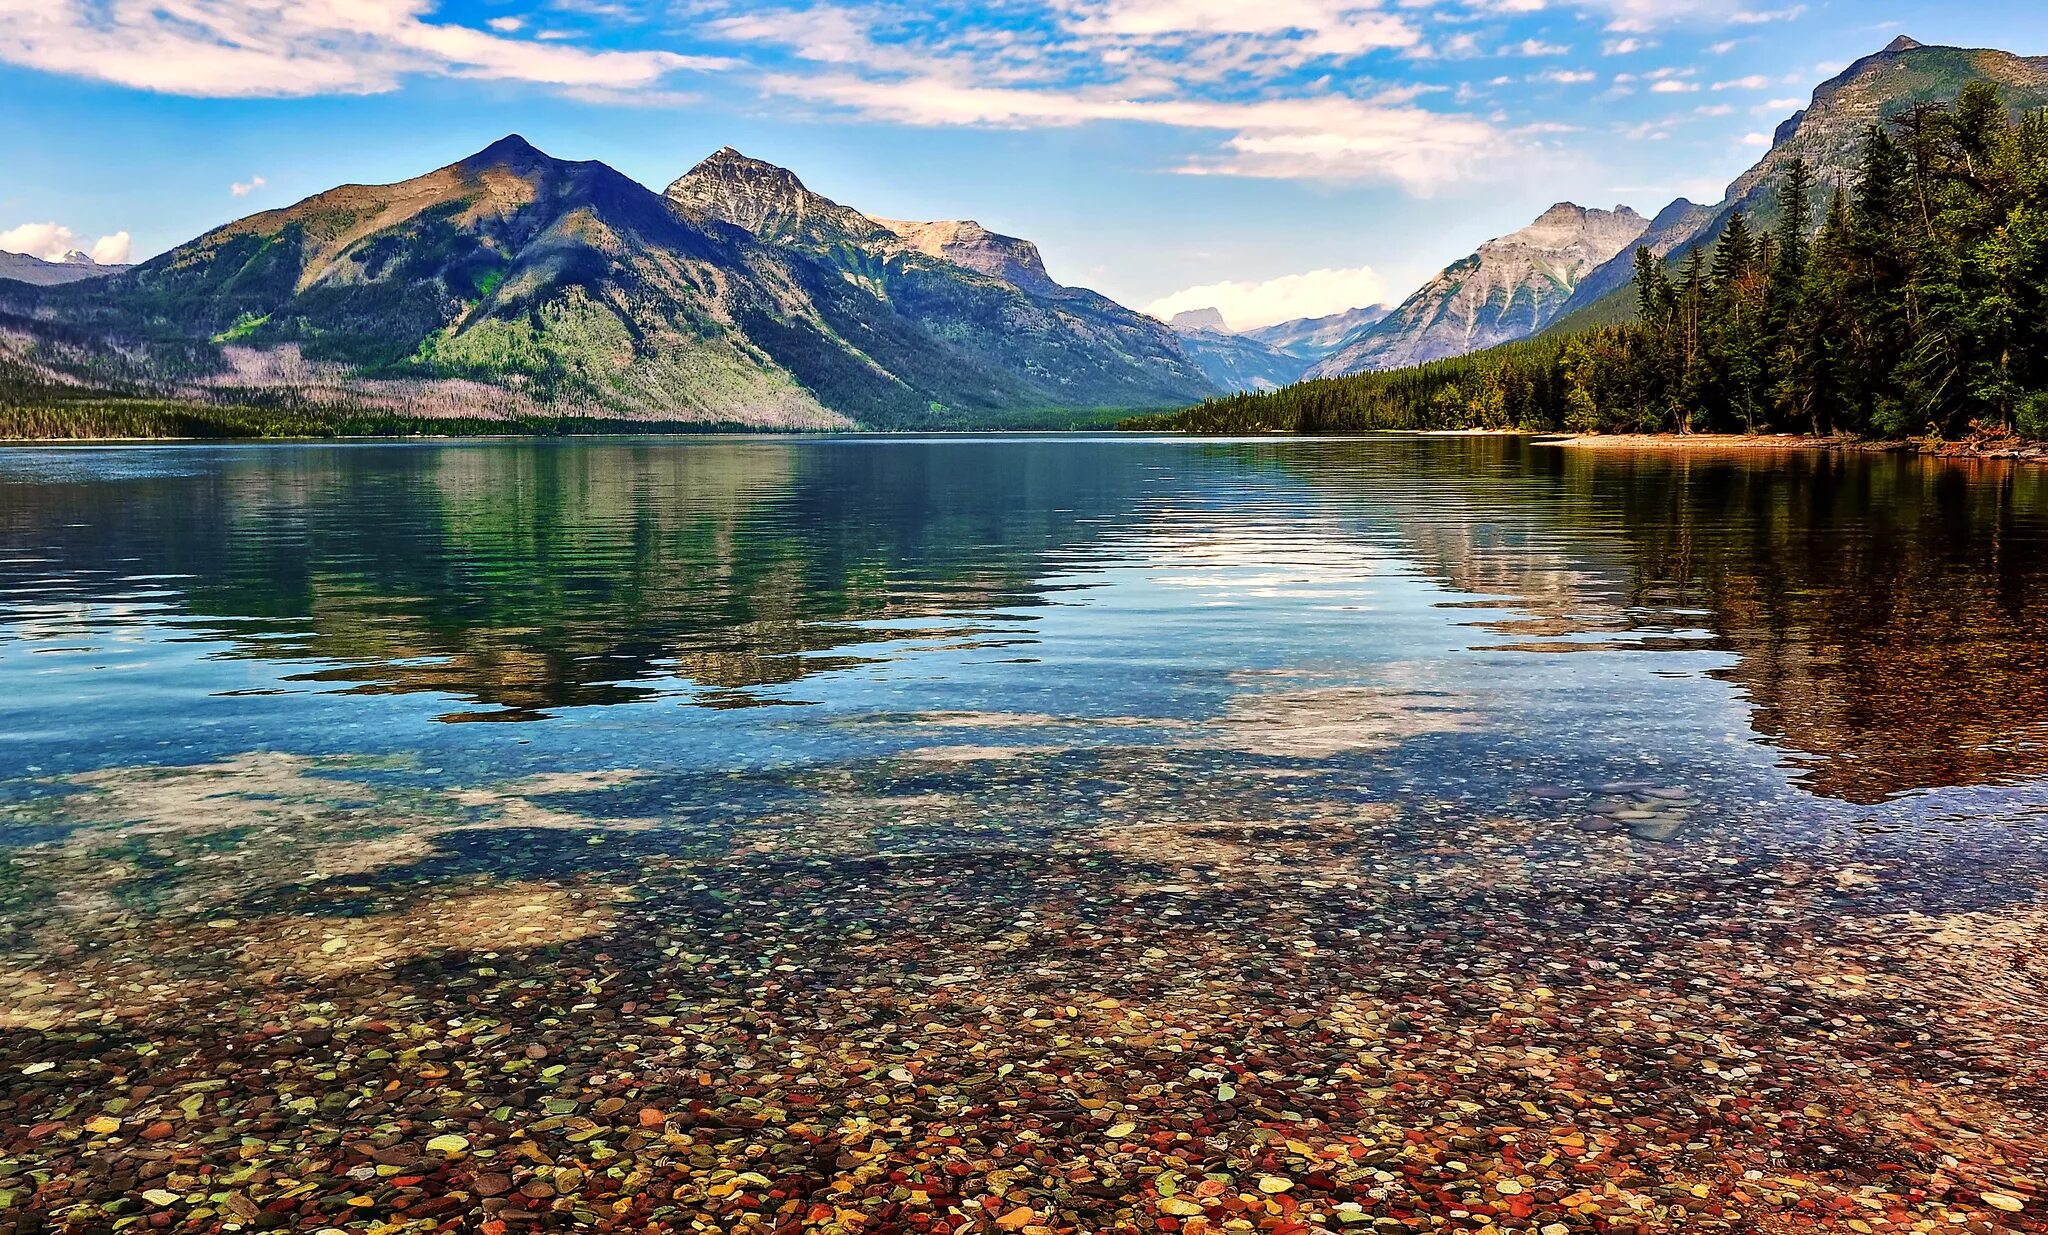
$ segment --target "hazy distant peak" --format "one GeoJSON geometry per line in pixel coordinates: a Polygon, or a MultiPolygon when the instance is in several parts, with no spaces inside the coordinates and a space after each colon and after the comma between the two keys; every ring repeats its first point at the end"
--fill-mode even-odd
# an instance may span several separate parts
{"type": "Polygon", "coordinates": [[[41,286],[49,286],[75,282],[123,272],[132,267],[125,265],[101,265],[81,250],[71,250],[53,262],[31,255],[0,250],[0,279],[9,279],[41,286]]]}
{"type": "Polygon", "coordinates": [[[1925,47],[1926,45],[1906,35],[1901,34],[1883,49],[1887,53],[1895,53],[1919,49],[1925,47]]]}
{"type": "Polygon", "coordinates": [[[1651,224],[1652,230],[1667,226],[1672,222],[1704,207],[1685,197],[1680,197],[1675,199],[1655,216],[1651,224]]]}
{"type": "Polygon", "coordinates": [[[1218,307],[1208,307],[1176,313],[1168,323],[1174,330],[1183,332],[1202,331],[1217,333],[1232,333],[1218,307]]]}

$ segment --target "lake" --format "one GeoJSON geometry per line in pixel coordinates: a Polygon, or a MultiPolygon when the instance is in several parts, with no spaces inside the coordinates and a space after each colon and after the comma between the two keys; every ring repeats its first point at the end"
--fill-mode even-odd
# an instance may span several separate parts
{"type": "Polygon", "coordinates": [[[1640,1230],[2042,1230],[2048,1203],[2048,469],[1824,452],[1573,450],[1502,438],[1255,439],[1014,436],[644,439],[0,450],[0,1201],[59,1230],[169,1209],[187,1229],[622,1229],[948,1231],[1640,1230]]]}

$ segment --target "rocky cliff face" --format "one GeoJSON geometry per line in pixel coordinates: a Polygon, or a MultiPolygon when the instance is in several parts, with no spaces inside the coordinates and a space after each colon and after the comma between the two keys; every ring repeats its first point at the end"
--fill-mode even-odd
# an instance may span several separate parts
{"type": "Polygon", "coordinates": [[[894,234],[878,222],[808,190],[793,172],[746,156],[725,146],[669,185],[665,195],[681,215],[697,223],[722,222],[737,226],[763,242],[813,248],[847,245],[861,246],[891,243],[894,234]]]}
{"type": "Polygon", "coordinates": [[[1579,284],[1553,320],[1560,323],[1585,308],[1622,293],[1632,296],[1635,250],[1647,247],[1661,259],[1682,251],[1715,226],[1720,215],[1716,207],[1699,205],[1681,197],[1669,205],[1654,218],[1642,237],[1588,274],[1579,284]]]}
{"type": "Polygon", "coordinates": [[[1037,246],[1029,241],[994,233],[973,220],[924,222],[876,220],[915,251],[994,278],[1033,295],[1053,295],[1062,289],[1048,274],[1037,246]]]}
{"type": "Polygon", "coordinates": [[[1535,334],[1557,316],[1581,280],[1611,258],[1633,247],[1650,224],[1627,206],[1609,212],[1563,203],[1549,209],[1528,228],[1484,244],[1477,252],[1446,269],[1380,322],[1357,333],[1307,373],[1313,378],[1403,367],[1467,353],[1535,334]]]}

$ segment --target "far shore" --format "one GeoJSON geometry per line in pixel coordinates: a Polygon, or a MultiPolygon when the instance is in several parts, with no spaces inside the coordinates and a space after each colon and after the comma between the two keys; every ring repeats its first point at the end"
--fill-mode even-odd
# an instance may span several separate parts
{"type": "Polygon", "coordinates": [[[1893,453],[1942,458],[2048,462],[2048,443],[2005,439],[1973,441],[1881,440],[1795,434],[1757,435],[1729,434],[1580,434],[1537,436],[1533,444],[1560,448],[1605,450],[1766,451],[1893,453]]]}

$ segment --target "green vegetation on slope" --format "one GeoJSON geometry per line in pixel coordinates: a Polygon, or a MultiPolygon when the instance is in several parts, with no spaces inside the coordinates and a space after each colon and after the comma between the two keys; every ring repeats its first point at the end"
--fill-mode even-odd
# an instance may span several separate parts
{"type": "Polygon", "coordinates": [[[1173,415],[1126,422],[1129,427],[1224,432],[1492,427],[1593,432],[1799,431],[1893,438],[2003,431],[2048,438],[2048,110],[2011,120],[1995,86],[1967,86],[1953,108],[1919,107],[1868,133],[1853,190],[1835,194],[1817,240],[1800,228],[1813,188],[1802,164],[1780,185],[1776,232],[1759,238],[1738,213],[1711,252],[1696,249],[1674,277],[1647,250],[1638,252],[1639,322],[1524,342],[1414,369],[1307,383],[1268,395],[1217,400],[1173,415]]]}

